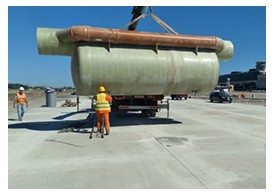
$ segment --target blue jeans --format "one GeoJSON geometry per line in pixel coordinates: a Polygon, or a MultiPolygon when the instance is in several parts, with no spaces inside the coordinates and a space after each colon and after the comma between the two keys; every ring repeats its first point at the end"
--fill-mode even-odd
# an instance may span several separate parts
{"type": "Polygon", "coordinates": [[[24,115],[25,111],[25,104],[17,104],[17,109],[18,119],[21,121],[24,115]]]}

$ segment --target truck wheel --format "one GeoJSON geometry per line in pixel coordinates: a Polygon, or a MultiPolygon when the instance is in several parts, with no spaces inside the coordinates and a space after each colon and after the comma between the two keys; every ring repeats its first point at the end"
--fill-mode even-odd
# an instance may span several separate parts
{"type": "Polygon", "coordinates": [[[116,114],[117,117],[125,117],[127,112],[125,111],[117,111],[116,114]]]}
{"type": "Polygon", "coordinates": [[[151,112],[147,111],[145,115],[147,118],[151,116],[151,112]]]}
{"type": "Polygon", "coordinates": [[[142,116],[145,117],[146,117],[147,113],[147,111],[145,110],[140,111],[142,112],[142,116]]]}
{"type": "Polygon", "coordinates": [[[151,117],[155,117],[156,116],[156,112],[151,112],[151,117]]]}

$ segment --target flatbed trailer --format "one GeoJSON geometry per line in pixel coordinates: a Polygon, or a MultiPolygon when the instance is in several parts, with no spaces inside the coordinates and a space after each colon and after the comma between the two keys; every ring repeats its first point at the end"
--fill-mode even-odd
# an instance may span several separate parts
{"type": "Polygon", "coordinates": [[[158,112],[162,109],[166,109],[167,111],[167,117],[169,117],[169,99],[165,100],[163,95],[137,95],[133,96],[112,96],[113,99],[111,107],[112,107],[112,111],[116,111],[119,115],[123,115],[130,111],[141,111],[142,115],[146,117],[155,117],[157,112],[158,112]]]}

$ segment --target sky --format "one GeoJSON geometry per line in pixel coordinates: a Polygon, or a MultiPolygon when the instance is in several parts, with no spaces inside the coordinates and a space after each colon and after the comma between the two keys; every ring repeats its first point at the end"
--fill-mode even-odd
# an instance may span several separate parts
{"type": "MultiPolygon", "coordinates": [[[[67,28],[77,25],[83,25],[95,27],[110,28],[118,29],[127,24],[132,19],[132,6],[31,6],[8,6],[8,83],[19,83],[34,86],[47,86],[54,87],[73,86],[71,74],[70,62],[71,58],[68,56],[62,56],[38,55],[36,36],[36,30],[38,27],[59,28],[67,28]]],[[[216,36],[226,40],[232,41],[234,45],[234,53],[233,57],[230,61],[220,62],[220,74],[225,74],[234,71],[247,71],[252,68],[255,68],[256,61],[262,60],[266,60],[266,6],[152,6],[153,13],[179,33],[189,35],[216,36]]],[[[158,32],[165,32],[153,19],[148,16],[140,21],[137,27],[137,31],[158,32]]]]}

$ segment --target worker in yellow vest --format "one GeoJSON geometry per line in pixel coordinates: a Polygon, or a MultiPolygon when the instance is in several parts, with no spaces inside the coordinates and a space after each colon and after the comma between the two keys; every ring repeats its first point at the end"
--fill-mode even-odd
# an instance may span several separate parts
{"type": "Polygon", "coordinates": [[[21,122],[23,119],[23,118],[25,111],[25,104],[28,108],[28,103],[27,98],[24,92],[24,88],[22,87],[20,87],[18,93],[16,93],[14,101],[13,106],[15,109],[15,104],[17,104],[17,110],[18,118],[21,122]]]}
{"type": "Polygon", "coordinates": [[[111,112],[110,103],[112,101],[112,97],[110,95],[106,94],[106,91],[104,87],[102,86],[100,86],[99,89],[99,94],[97,94],[94,98],[96,101],[96,107],[95,107],[97,119],[97,128],[99,131],[102,124],[102,119],[104,116],[104,121],[105,125],[106,135],[109,135],[110,130],[109,113],[111,112]]]}

